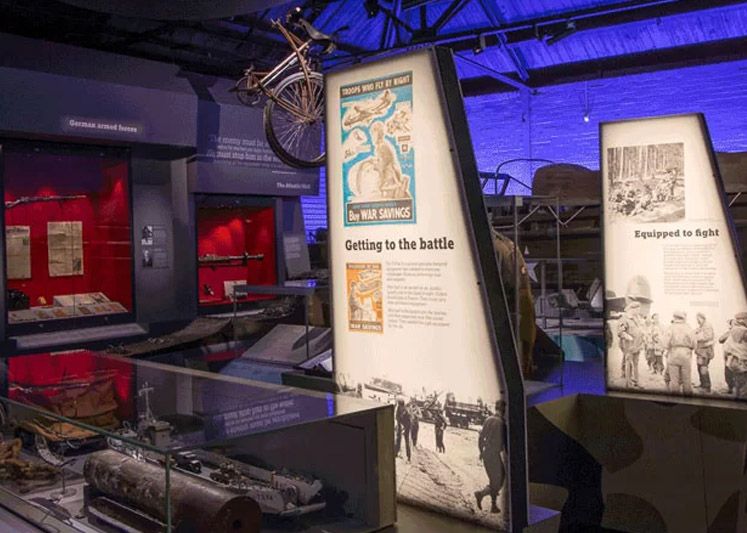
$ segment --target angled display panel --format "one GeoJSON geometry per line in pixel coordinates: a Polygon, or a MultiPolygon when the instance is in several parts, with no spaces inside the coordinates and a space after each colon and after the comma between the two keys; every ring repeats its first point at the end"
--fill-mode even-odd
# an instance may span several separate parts
{"type": "Polygon", "coordinates": [[[607,384],[610,389],[729,399],[747,399],[747,304],[737,243],[726,206],[722,182],[714,157],[710,138],[702,115],[694,114],[601,124],[601,166],[603,170],[604,242],[606,305],[607,384]]]}
{"type": "Polygon", "coordinates": [[[395,404],[398,496],[402,500],[505,531],[526,525],[526,486],[523,388],[461,98],[451,54],[442,50],[425,50],[327,75],[327,170],[336,380],[350,394],[395,404]]]}

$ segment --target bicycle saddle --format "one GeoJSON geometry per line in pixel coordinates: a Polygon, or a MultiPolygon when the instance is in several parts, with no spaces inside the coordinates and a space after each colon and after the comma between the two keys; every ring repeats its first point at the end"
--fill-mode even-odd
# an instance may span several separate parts
{"type": "Polygon", "coordinates": [[[326,44],[333,41],[332,37],[318,30],[310,23],[306,19],[300,18],[297,23],[303,27],[303,28],[312,40],[326,44]]]}

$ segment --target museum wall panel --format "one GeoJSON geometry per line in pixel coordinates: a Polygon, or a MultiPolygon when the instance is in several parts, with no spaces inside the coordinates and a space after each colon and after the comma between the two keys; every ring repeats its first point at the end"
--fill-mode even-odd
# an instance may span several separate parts
{"type": "Polygon", "coordinates": [[[139,234],[144,226],[160,227],[165,229],[166,235],[164,246],[167,255],[165,268],[146,268],[141,260],[135,260],[137,320],[144,322],[153,322],[167,320],[172,317],[178,307],[176,299],[177,294],[174,270],[174,213],[171,196],[172,190],[172,179],[179,179],[171,174],[172,162],[138,158],[133,158],[132,166],[133,184],[133,225],[135,229],[135,257],[139,259],[143,257],[143,245],[139,234]]]}
{"type": "Polygon", "coordinates": [[[6,226],[29,225],[31,237],[30,256],[43,258],[31,262],[30,280],[8,280],[8,287],[23,289],[33,303],[42,298],[50,303],[55,295],[103,290],[113,300],[129,309],[132,303],[131,284],[123,281],[131,278],[131,258],[127,160],[78,156],[66,157],[63,164],[58,156],[33,154],[33,159],[28,154],[15,152],[6,149],[4,181],[6,201],[13,201],[24,197],[28,198],[74,194],[84,190],[96,191],[91,196],[64,202],[43,202],[20,204],[12,209],[6,209],[6,226]],[[54,275],[47,266],[51,259],[43,260],[49,254],[47,239],[43,238],[48,232],[48,223],[57,220],[81,220],[83,241],[89,245],[83,248],[83,265],[81,275],[76,277],[54,275]],[[49,175],[55,175],[54,181],[50,182],[49,175]]]}
{"type": "MultiPolygon", "coordinates": [[[[302,192],[314,193],[318,190],[317,171],[297,171],[281,164],[265,144],[261,110],[238,106],[229,81],[183,72],[173,65],[8,35],[0,33],[0,46],[20,50],[18,55],[0,57],[0,137],[11,139],[45,138],[65,146],[74,143],[90,145],[112,144],[130,149],[134,225],[123,235],[105,235],[110,242],[130,242],[124,262],[124,251],[106,254],[99,262],[95,244],[99,236],[91,236],[86,213],[73,211],[84,227],[83,277],[112,282],[115,291],[125,291],[125,284],[116,281],[135,277],[135,319],[144,323],[190,320],[196,313],[197,299],[196,234],[193,194],[283,196],[291,206],[302,192]],[[161,244],[143,245],[140,234],[145,228],[157,229],[161,244]],[[106,274],[96,274],[94,265],[106,266],[106,274]],[[49,98],[49,87],[55,87],[55,98],[49,98]],[[117,266],[107,265],[118,256],[117,266]],[[127,262],[129,273],[121,270],[127,262]]],[[[282,229],[274,226],[276,241],[272,243],[271,259],[264,263],[263,269],[276,272],[276,250],[283,250],[282,229]]],[[[305,228],[295,209],[288,208],[294,219],[289,237],[305,245],[305,228]]],[[[117,297],[128,310],[133,307],[132,294],[117,297]]],[[[54,277],[47,276],[48,292],[58,293],[54,277]]],[[[257,283],[272,283],[273,275],[258,274],[257,283]]],[[[48,177],[63,171],[75,174],[73,167],[46,172],[48,177]]],[[[42,262],[34,262],[34,280],[43,269],[42,262]]],[[[284,219],[280,210],[275,217],[275,226],[284,219]]],[[[46,209],[59,208],[56,203],[45,202],[46,209]]],[[[101,204],[105,200],[99,193],[93,201],[101,204]]],[[[112,208],[106,204],[104,212],[111,214],[112,208]]],[[[31,255],[41,257],[41,247],[31,255]]],[[[32,207],[18,206],[17,213],[32,207]]]]}

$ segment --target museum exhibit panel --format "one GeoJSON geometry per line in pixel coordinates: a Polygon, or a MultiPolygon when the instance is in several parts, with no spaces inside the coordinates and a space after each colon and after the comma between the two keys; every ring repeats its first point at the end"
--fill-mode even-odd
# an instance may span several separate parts
{"type": "Polygon", "coordinates": [[[131,203],[129,177],[129,157],[127,151],[106,148],[71,146],[38,142],[33,143],[3,142],[0,163],[3,177],[6,260],[7,322],[9,331],[41,331],[51,328],[65,328],[129,319],[133,310],[133,288],[131,203]]]}
{"type": "Polygon", "coordinates": [[[742,382],[747,364],[740,347],[742,330],[747,322],[747,306],[740,255],[719,169],[703,115],[682,115],[601,124],[601,164],[603,180],[607,358],[607,385],[613,389],[653,392],[677,395],[732,399],[747,399],[747,389],[742,382]],[[633,263],[623,260],[633,249],[639,260],[633,263]]]}
{"type": "Polygon", "coordinates": [[[502,531],[517,530],[528,525],[524,462],[524,391],[497,265],[452,57],[449,50],[429,49],[327,74],[327,163],[335,377],[340,387],[351,394],[395,405],[398,494],[399,500],[502,531]]]}
{"type": "Polygon", "coordinates": [[[0,496],[4,504],[33,523],[43,523],[62,531],[299,531],[331,528],[335,531],[373,531],[394,522],[394,479],[381,467],[393,461],[393,408],[348,397],[314,393],[172,367],[78,350],[62,356],[47,353],[9,358],[3,369],[2,430],[0,469],[0,496]]]}

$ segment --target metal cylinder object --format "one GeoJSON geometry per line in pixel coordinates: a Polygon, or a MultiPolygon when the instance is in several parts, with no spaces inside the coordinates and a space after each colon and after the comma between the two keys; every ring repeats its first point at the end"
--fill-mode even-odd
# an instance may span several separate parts
{"type": "MultiPolygon", "coordinates": [[[[207,480],[171,469],[169,475],[171,510],[171,523],[174,528],[185,527],[192,531],[245,533],[260,532],[261,512],[257,503],[249,497],[238,495],[207,480]]],[[[166,512],[166,472],[163,466],[148,461],[140,460],[114,450],[103,450],[91,454],[86,460],[84,470],[85,479],[93,488],[114,500],[134,507],[165,523],[169,522],[166,512]]]]}

